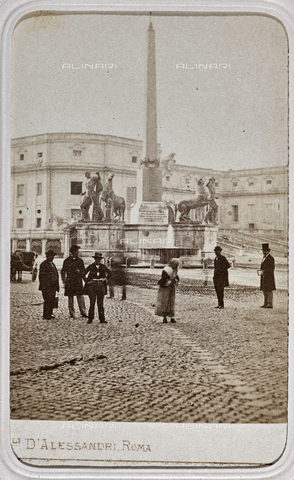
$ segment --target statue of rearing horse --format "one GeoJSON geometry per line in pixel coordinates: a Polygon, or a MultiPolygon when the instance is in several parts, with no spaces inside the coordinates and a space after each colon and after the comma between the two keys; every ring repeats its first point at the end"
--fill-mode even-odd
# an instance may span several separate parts
{"type": "MultiPolygon", "coordinates": [[[[101,200],[106,203],[107,209],[111,207],[114,216],[114,220],[124,221],[124,214],[126,206],[125,199],[122,197],[116,195],[113,190],[112,183],[113,178],[114,174],[112,172],[108,178],[103,188],[101,196],[101,200]]],[[[109,217],[109,215],[106,216],[109,217]]]]}
{"type": "Polygon", "coordinates": [[[216,196],[215,187],[215,179],[212,177],[206,185],[209,191],[209,195],[205,190],[204,181],[202,178],[197,180],[198,190],[198,195],[194,198],[187,200],[183,200],[177,205],[177,209],[180,213],[179,221],[183,223],[187,223],[193,222],[189,215],[191,210],[196,209],[198,210],[203,207],[208,206],[209,208],[204,217],[202,222],[207,223],[216,224],[216,218],[218,207],[215,200],[216,196]]]}

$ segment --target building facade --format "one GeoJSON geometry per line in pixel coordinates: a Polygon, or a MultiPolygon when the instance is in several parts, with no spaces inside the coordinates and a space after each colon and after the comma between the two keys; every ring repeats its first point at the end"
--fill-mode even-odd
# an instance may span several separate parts
{"type": "Polygon", "coordinates": [[[175,203],[179,203],[183,198],[191,198],[197,194],[197,180],[203,178],[206,184],[210,177],[214,177],[216,181],[217,201],[219,207],[218,216],[219,229],[227,229],[240,230],[251,233],[258,233],[265,236],[270,233],[280,237],[286,239],[288,230],[288,166],[223,171],[186,166],[174,165],[172,172],[163,172],[163,188],[165,195],[175,203]]]}
{"type": "MultiPolygon", "coordinates": [[[[125,198],[126,202],[125,222],[129,222],[132,205],[136,202],[137,182],[137,173],[143,154],[143,141],[106,135],[79,133],[55,133],[12,139],[11,153],[11,250],[31,250],[43,255],[48,248],[53,248],[61,256],[64,252],[64,236],[63,229],[68,225],[80,219],[80,205],[84,188],[85,172],[90,171],[93,175],[98,171],[104,184],[110,173],[114,173],[113,189],[116,194],[125,198]]],[[[172,208],[183,199],[189,199],[197,195],[197,180],[203,178],[206,184],[212,175],[216,180],[219,207],[218,218],[219,227],[263,234],[270,232],[286,239],[288,226],[288,187],[287,166],[260,169],[219,171],[192,166],[176,165],[173,153],[161,161],[162,172],[163,198],[172,208]]],[[[197,213],[191,212],[193,219],[197,213]]]]}

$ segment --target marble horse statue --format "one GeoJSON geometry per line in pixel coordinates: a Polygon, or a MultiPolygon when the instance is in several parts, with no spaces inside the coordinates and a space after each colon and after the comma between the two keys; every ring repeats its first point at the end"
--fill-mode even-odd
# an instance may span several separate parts
{"type": "Polygon", "coordinates": [[[196,197],[186,200],[182,200],[177,206],[177,210],[180,214],[179,221],[182,223],[186,223],[193,222],[189,215],[191,210],[198,210],[204,207],[209,207],[203,219],[204,223],[216,224],[216,216],[218,208],[215,200],[216,196],[215,185],[215,180],[212,176],[206,186],[210,192],[208,193],[206,192],[203,178],[197,180],[197,187],[198,193],[196,197]]]}
{"type": "MultiPolygon", "coordinates": [[[[112,183],[114,175],[112,172],[108,178],[102,190],[101,199],[105,204],[107,206],[107,210],[112,209],[114,220],[124,221],[124,215],[126,206],[125,199],[119,196],[114,193],[112,183]]],[[[107,217],[110,218],[111,216],[108,212],[107,217]]]]}

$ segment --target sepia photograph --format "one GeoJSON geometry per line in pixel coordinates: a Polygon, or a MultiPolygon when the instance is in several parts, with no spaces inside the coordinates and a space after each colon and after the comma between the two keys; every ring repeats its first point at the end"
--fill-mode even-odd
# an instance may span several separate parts
{"type": "Polygon", "coordinates": [[[145,14],[65,13],[39,11],[21,18],[13,31],[11,53],[11,172],[10,201],[11,225],[10,292],[10,408],[12,448],[18,458],[31,465],[51,465],[104,462],[142,462],[174,464],[239,464],[259,466],[275,462],[286,447],[288,380],[288,37],[280,20],[263,14],[199,15],[150,12],[145,14]],[[201,442],[196,453],[193,441],[201,442]]]}

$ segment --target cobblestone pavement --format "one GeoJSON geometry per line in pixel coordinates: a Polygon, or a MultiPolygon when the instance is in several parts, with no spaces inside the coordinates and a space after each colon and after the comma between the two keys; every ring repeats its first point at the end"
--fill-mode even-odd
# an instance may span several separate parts
{"type": "Polygon", "coordinates": [[[11,419],[162,422],[265,423],[286,422],[287,404],[287,290],[279,290],[274,293],[274,309],[260,309],[262,295],[256,287],[234,286],[225,290],[225,310],[215,309],[216,301],[214,289],[210,281],[205,288],[202,280],[182,279],[176,294],[177,324],[163,324],[161,319],[153,314],[160,271],[152,275],[132,273],[132,283],[127,290],[127,301],[119,302],[119,289],[115,299],[105,299],[105,308],[108,324],[102,325],[96,320],[88,326],[86,320],[78,315],[74,319],[69,317],[66,299],[61,291],[56,318],[50,321],[42,319],[42,297],[38,289],[38,282],[33,283],[26,278],[21,284],[11,284],[11,419]]]}

